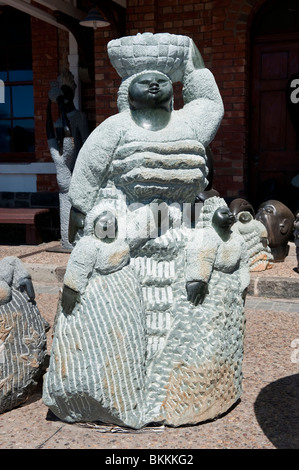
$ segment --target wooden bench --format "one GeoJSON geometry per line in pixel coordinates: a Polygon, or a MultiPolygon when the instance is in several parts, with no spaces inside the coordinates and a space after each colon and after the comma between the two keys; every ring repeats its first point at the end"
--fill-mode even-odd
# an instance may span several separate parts
{"type": "Polygon", "coordinates": [[[26,244],[31,245],[36,245],[42,241],[40,235],[38,227],[36,223],[39,215],[50,211],[46,208],[0,208],[0,224],[24,224],[26,227],[26,244]]]}

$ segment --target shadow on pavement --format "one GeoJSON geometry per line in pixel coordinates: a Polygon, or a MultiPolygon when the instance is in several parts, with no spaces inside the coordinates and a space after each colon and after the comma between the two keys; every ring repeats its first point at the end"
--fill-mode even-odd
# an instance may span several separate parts
{"type": "Polygon", "coordinates": [[[288,376],[271,383],[262,389],[254,403],[254,407],[257,420],[264,433],[275,447],[281,449],[299,449],[299,374],[288,376]]]}

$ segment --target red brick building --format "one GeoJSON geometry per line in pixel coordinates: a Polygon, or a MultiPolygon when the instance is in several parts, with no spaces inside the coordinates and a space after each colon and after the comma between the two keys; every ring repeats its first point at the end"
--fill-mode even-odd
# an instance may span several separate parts
{"type": "MultiPolygon", "coordinates": [[[[23,38],[10,45],[0,40],[0,76],[6,88],[20,86],[30,87],[33,103],[28,116],[1,113],[0,102],[0,204],[5,205],[13,192],[15,201],[19,193],[45,196],[45,204],[50,204],[51,195],[57,193],[55,170],[48,150],[46,134],[46,111],[50,81],[55,79],[63,68],[71,69],[78,83],[77,106],[86,113],[91,130],[109,116],[117,112],[116,99],[120,79],[110,64],[107,54],[107,44],[112,38],[144,32],[166,32],[186,35],[192,38],[201,52],[206,65],[214,74],[224,101],[225,113],[221,126],[211,146],[214,154],[214,186],[224,198],[247,197],[255,206],[269,196],[291,204],[291,179],[299,173],[298,153],[299,147],[295,124],[291,119],[287,106],[287,90],[289,79],[299,70],[299,6],[296,0],[125,0],[111,1],[65,0],[9,0],[1,2],[0,24],[10,24],[10,31],[17,31],[26,16],[29,25],[23,38]],[[21,46],[28,43],[31,47],[32,59],[32,75],[23,78],[21,82],[5,81],[6,68],[9,69],[9,57],[17,57],[11,61],[13,70],[19,67],[17,49],[23,58],[21,46]],[[12,134],[17,119],[27,122],[33,141],[28,148],[9,147],[2,126],[10,126],[12,134]],[[85,15],[94,3],[102,15],[110,22],[109,26],[95,30],[78,25],[85,15]]],[[[183,105],[177,97],[176,107],[183,105]]]]}

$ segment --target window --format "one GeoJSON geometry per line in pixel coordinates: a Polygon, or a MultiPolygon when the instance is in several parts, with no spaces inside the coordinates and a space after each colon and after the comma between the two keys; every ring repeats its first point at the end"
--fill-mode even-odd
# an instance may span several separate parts
{"type": "Polygon", "coordinates": [[[4,103],[0,103],[0,157],[2,161],[17,161],[31,159],[34,154],[35,147],[34,124],[33,87],[32,57],[31,44],[31,25],[30,16],[9,7],[4,7],[0,16],[0,78],[4,83],[4,103]]]}

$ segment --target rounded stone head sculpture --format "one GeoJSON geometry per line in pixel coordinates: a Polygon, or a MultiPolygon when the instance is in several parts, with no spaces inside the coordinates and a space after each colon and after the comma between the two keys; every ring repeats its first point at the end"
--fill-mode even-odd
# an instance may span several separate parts
{"type": "Polygon", "coordinates": [[[164,107],[168,110],[173,97],[173,89],[171,81],[165,74],[155,71],[149,71],[137,75],[133,80],[129,88],[129,103],[133,109],[144,109],[160,107],[164,107]]]}
{"type": "Polygon", "coordinates": [[[255,212],[252,206],[247,200],[240,198],[236,198],[230,203],[229,207],[232,212],[235,216],[241,212],[247,211],[248,212],[254,216],[255,216],[255,212]]]}
{"type": "Polygon", "coordinates": [[[130,84],[128,92],[128,100],[133,119],[139,126],[149,130],[158,130],[165,127],[170,119],[173,106],[173,88],[171,80],[164,74],[158,71],[146,71],[143,73],[137,74],[130,84]]]}
{"type": "Polygon", "coordinates": [[[226,206],[220,206],[215,212],[212,219],[212,224],[213,226],[223,230],[229,230],[232,225],[233,225],[235,221],[235,217],[228,207],[226,206]]]}
{"type": "Polygon", "coordinates": [[[274,258],[274,262],[282,262],[288,254],[289,249],[288,242],[292,233],[294,220],[294,216],[288,207],[279,201],[275,200],[268,200],[261,204],[256,215],[256,219],[263,223],[267,230],[268,234],[269,246],[274,258]]]}

